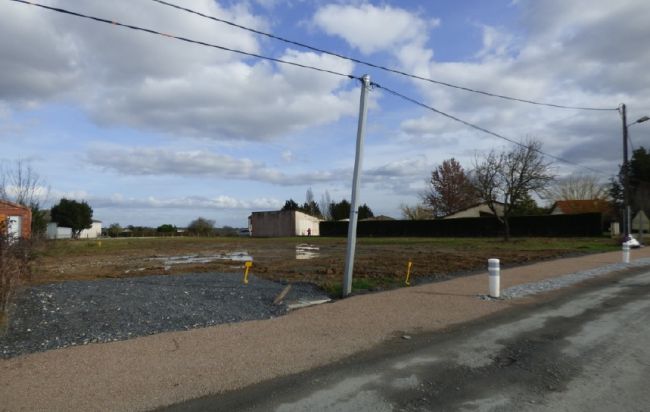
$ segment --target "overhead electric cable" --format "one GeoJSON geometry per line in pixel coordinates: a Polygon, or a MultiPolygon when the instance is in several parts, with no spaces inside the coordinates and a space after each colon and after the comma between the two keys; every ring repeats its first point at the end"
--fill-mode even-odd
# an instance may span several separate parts
{"type": "Polygon", "coordinates": [[[457,85],[442,81],[407,73],[403,71],[347,56],[303,43],[248,27],[234,22],[202,13],[194,10],[161,0],[151,0],[157,3],[171,7],[244,30],[280,41],[343,59],[367,66],[419,80],[424,81],[443,86],[502,99],[537,105],[565,109],[597,111],[609,111],[618,110],[618,108],[607,108],[591,107],[573,106],[542,102],[526,99],[513,97],[457,85]]]}
{"type": "Polygon", "coordinates": [[[79,17],[113,25],[128,28],[134,30],[167,37],[185,42],[205,46],[257,58],[317,71],[344,77],[361,80],[360,78],[352,75],[338,72],[331,70],[303,64],[266,56],[258,54],[230,48],[214,44],[173,35],[133,25],[121,23],[116,21],[88,15],[60,8],[48,6],[24,0],[9,0],[13,1],[43,8],[48,10],[79,17]]]}
{"type": "MultiPolygon", "coordinates": [[[[464,120],[439,110],[432,107],[398,92],[373,82],[370,85],[379,88],[395,96],[443,116],[477,130],[522,147],[528,147],[528,146],[511,138],[505,136],[487,129],[464,120]]],[[[605,175],[605,173],[599,170],[588,167],[550,154],[537,149],[533,149],[540,154],[571,165],[583,168],[592,172],[605,175]]]]}

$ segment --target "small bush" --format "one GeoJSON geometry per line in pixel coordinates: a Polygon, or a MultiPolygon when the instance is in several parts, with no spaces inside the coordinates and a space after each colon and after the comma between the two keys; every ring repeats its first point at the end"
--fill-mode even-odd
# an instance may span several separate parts
{"type": "Polygon", "coordinates": [[[17,286],[22,282],[28,279],[30,275],[29,266],[29,262],[32,257],[32,243],[28,240],[20,240],[8,239],[6,237],[0,237],[0,320],[4,318],[8,307],[11,296],[17,286]]]}

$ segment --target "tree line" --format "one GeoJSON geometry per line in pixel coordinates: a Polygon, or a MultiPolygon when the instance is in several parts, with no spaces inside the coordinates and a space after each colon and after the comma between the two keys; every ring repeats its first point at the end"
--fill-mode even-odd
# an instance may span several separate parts
{"type": "Polygon", "coordinates": [[[154,227],[129,225],[124,227],[117,223],[113,223],[108,226],[106,230],[106,235],[110,237],[145,237],[168,236],[200,236],[204,237],[219,236],[236,236],[240,235],[240,229],[228,226],[216,227],[216,220],[199,217],[190,222],[187,227],[182,228],[172,224],[164,224],[154,227]]]}
{"type": "MultiPolygon", "coordinates": [[[[338,202],[332,201],[327,190],[318,204],[315,200],[312,189],[307,189],[305,202],[301,205],[292,199],[287,200],[281,210],[284,211],[299,211],[318,218],[326,220],[339,220],[348,219],[350,216],[351,204],[345,198],[338,202]]],[[[358,207],[358,219],[366,219],[374,217],[374,213],[368,205],[365,203],[358,207]]]]}
{"type": "MultiPolygon", "coordinates": [[[[552,163],[546,160],[542,153],[542,145],[538,140],[531,139],[509,150],[499,152],[494,150],[476,157],[471,169],[466,169],[454,158],[446,159],[432,171],[427,183],[426,190],[420,194],[421,202],[417,205],[401,205],[402,215],[408,219],[432,219],[445,217],[480,204],[485,204],[496,218],[503,224],[506,239],[510,238],[509,218],[514,216],[546,214],[550,209],[537,205],[533,196],[554,201],[565,200],[590,200],[595,199],[612,202],[613,209],[619,210],[622,202],[622,178],[612,181],[609,186],[602,183],[593,175],[573,175],[559,179],[554,175],[552,163]]],[[[637,181],[650,181],[650,155],[642,148],[635,151],[633,160],[630,164],[637,181]],[[649,173],[647,177],[639,177],[645,173],[649,173]]],[[[638,188],[633,189],[639,198],[650,198],[650,186],[639,183],[638,188]]]]}
{"type": "Polygon", "coordinates": [[[539,151],[542,145],[533,141],[523,146],[519,146],[509,151],[500,152],[492,151],[481,158],[476,158],[473,169],[468,171],[454,158],[445,160],[433,170],[427,184],[427,188],[421,195],[422,203],[412,207],[402,206],[403,215],[410,218],[417,214],[427,218],[441,218],[485,202],[496,215],[497,204],[503,205],[505,214],[534,214],[540,211],[530,192],[539,194],[543,192],[554,177],[551,172],[551,164],[544,161],[539,151]]]}

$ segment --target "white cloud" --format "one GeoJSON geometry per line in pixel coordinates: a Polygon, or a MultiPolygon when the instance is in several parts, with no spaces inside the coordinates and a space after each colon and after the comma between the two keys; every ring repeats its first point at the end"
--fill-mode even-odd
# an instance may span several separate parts
{"type": "MultiPolygon", "coordinates": [[[[342,183],[346,185],[350,182],[352,175],[351,168],[307,171],[294,173],[270,167],[263,163],[244,158],[238,159],[231,156],[200,151],[175,151],[166,149],[103,147],[96,147],[87,152],[87,161],[92,164],[123,175],[142,176],[175,176],[220,178],[225,179],[247,180],[284,186],[309,186],[321,183],[342,183]]],[[[425,157],[420,157],[380,162],[374,162],[362,171],[362,183],[381,189],[408,187],[414,180],[418,182],[427,174],[430,164],[425,157]]]]}
{"type": "Polygon", "coordinates": [[[125,208],[146,209],[150,208],[161,209],[242,209],[246,210],[277,209],[283,204],[280,200],[271,198],[257,198],[249,200],[239,199],[225,195],[221,195],[213,197],[192,196],[169,198],[163,198],[152,196],[139,198],[133,197],[126,197],[120,194],[115,194],[109,197],[91,197],[89,200],[93,207],[104,209],[109,208],[125,208]]]}
{"type": "MultiPolygon", "coordinates": [[[[260,61],[232,53],[59,14],[23,4],[4,2],[0,6],[4,24],[0,27],[0,69],[4,74],[0,80],[0,100],[13,105],[54,100],[81,106],[96,121],[103,125],[132,127],[182,137],[190,136],[214,139],[258,140],[267,139],[309,127],[336,121],[342,116],[354,114],[356,102],[349,90],[356,86],[349,79],[260,61]]],[[[51,5],[71,8],[81,12],[253,53],[260,53],[259,40],[251,33],[152,3],[83,1],[70,4],[52,0],[51,5]]],[[[191,5],[194,9],[258,29],[264,29],[267,24],[263,18],[253,15],[244,3],[227,8],[211,0],[198,0],[191,5]]],[[[280,58],[348,73],[352,72],[354,64],[327,56],[287,50],[280,58]]]]}
{"type": "Polygon", "coordinates": [[[318,9],[313,18],[314,23],[330,35],[335,35],[343,38],[352,46],[359,49],[362,53],[366,54],[395,49],[406,44],[423,41],[429,28],[434,27],[440,24],[439,20],[426,21],[415,14],[400,8],[395,8],[388,5],[376,6],[370,4],[354,5],[329,4],[318,9]]]}
{"type": "Polygon", "coordinates": [[[353,5],[332,4],[323,6],[317,10],[313,18],[313,23],[328,34],[343,38],[346,42],[366,55],[381,52],[388,52],[394,56],[402,69],[414,74],[425,77],[429,76],[428,65],[433,58],[433,50],[427,46],[430,31],[440,26],[441,22],[439,18],[425,18],[416,13],[397,7],[387,5],[379,6],[365,3],[358,5],[353,5]]]}
{"type": "Polygon", "coordinates": [[[175,151],[163,149],[141,148],[126,149],[117,147],[98,147],[89,150],[87,154],[88,163],[126,175],[165,175],[217,177],[227,179],[247,180],[282,185],[307,185],[315,183],[337,181],[346,176],[349,171],[311,171],[292,174],[269,167],[264,163],[245,158],[237,159],[230,156],[199,151],[175,151]]]}
{"type": "MultiPolygon", "coordinates": [[[[640,117],[642,107],[650,108],[650,72],[644,69],[650,64],[650,51],[644,46],[650,36],[650,27],[642,16],[650,15],[650,3],[642,1],[627,1],[618,3],[581,1],[569,2],[552,0],[543,2],[521,1],[516,5],[522,13],[522,26],[530,29],[525,36],[499,27],[482,26],[483,41],[474,61],[456,62],[437,62],[432,59],[427,63],[427,70],[431,78],[476,89],[532,100],[575,106],[616,108],[620,102],[626,102],[640,117]]],[[[546,152],[608,172],[615,172],[621,158],[620,141],[620,118],[616,112],[581,112],[540,107],[498,99],[415,81],[424,101],[437,108],[516,140],[531,136],[543,141],[546,152]]],[[[401,122],[401,133],[415,143],[434,142],[447,148],[447,157],[458,156],[471,147],[479,151],[507,143],[445,119],[430,112],[420,111],[418,115],[401,122]],[[463,143],[451,145],[450,139],[463,143]]],[[[563,170],[586,171],[572,166],[562,166],[563,170]]]]}
{"type": "Polygon", "coordinates": [[[292,151],[290,150],[284,150],[281,155],[283,160],[288,163],[292,162],[294,159],[294,155],[292,151]]]}
{"type": "Polygon", "coordinates": [[[66,199],[80,201],[86,201],[92,197],[86,190],[63,190],[47,188],[47,190],[43,192],[43,195],[40,199],[43,205],[48,206],[53,205],[58,203],[60,199],[66,199]]]}
{"type": "Polygon", "coordinates": [[[500,57],[507,56],[510,52],[513,46],[514,36],[504,30],[488,25],[480,25],[483,33],[482,38],[483,48],[477,53],[477,57],[481,58],[492,57],[500,57]]]}

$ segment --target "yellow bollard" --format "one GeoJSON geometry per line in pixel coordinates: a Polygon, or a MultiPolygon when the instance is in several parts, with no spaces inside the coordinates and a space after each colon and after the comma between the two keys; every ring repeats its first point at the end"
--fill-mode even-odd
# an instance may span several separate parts
{"type": "Polygon", "coordinates": [[[406,286],[410,286],[410,275],[412,266],[412,262],[410,261],[409,261],[407,266],[407,270],[405,284],[406,286]]]}
{"type": "Polygon", "coordinates": [[[245,264],[244,283],[244,284],[248,284],[248,275],[250,267],[252,267],[252,261],[246,261],[245,264]]]}

